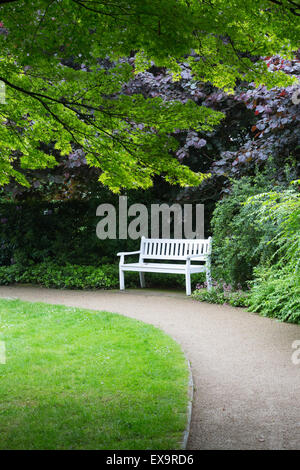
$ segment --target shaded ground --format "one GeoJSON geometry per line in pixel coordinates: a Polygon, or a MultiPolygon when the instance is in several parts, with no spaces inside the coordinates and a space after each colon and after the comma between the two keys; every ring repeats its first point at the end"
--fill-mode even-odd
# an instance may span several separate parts
{"type": "Polygon", "coordinates": [[[0,287],[0,297],[17,297],[24,300],[37,301],[115,312],[150,323],[164,330],[180,343],[191,363],[195,388],[190,438],[188,442],[188,449],[300,449],[300,365],[294,365],[291,359],[293,351],[292,344],[295,340],[300,340],[300,327],[296,325],[284,324],[248,313],[241,309],[197,302],[174,292],[141,290],[120,292],[116,291],[68,291],[31,287],[0,287]]]}

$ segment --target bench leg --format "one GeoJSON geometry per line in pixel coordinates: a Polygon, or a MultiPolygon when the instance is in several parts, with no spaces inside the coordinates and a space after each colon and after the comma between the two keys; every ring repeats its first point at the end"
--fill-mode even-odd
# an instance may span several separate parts
{"type": "Polygon", "coordinates": [[[144,272],[139,272],[139,275],[141,288],[145,288],[146,287],[145,283],[145,279],[144,272]]]}
{"type": "Polygon", "coordinates": [[[186,275],[186,295],[189,296],[191,295],[191,281],[190,272],[187,272],[186,275]]]}
{"type": "Polygon", "coordinates": [[[210,290],[211,290],[212,286],[212,282],[210,266],[210,262],[208,262],[206,268],[206,273],[207,289],[210,290]]]}
{"type": "Polygon", "coordinates": [[[120,286],[120,290],[125,290],[125,284],[124,273],[120,268],[119,270],[119,278],[120,286]]]}

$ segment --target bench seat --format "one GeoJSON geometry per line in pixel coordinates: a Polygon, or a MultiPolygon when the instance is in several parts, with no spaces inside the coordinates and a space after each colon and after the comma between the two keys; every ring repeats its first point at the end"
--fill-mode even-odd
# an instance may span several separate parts
{"type": "Polygon", "coordinates": [[[128,271],[139,272],[141,287],[145,287],[144,272],[180,274],[185,275],[186,281],[186,294],[191,296],[191,274],[203,272],[206,272],[207,288],[211,289],[210,259],[211,253],[211,238],[201,240],[197,239],[190,240],[184,239],[148,239],[141,237],[140,251],[130,252],[122,252],[117,254],[120,258],[119,268],[120,290],[125,290],[125,283],[124,272],[128,271]],[[125,263],[124,258],[129,255],[139,255],[139,261],[136,263],[125,263]],[[202,264],[193,264],[194,261],[204,263],[202,264]],[[152,260],[150,262],[144,260],[152,260]]]}
{"type": "MultiPolygon", "coordinates": [[[[128,263],[122,265],[122,271],[131,271],[156,272],[175,273],[173,274],[180,273],[185,274],[186,270],[186,264],[171,264],[163,263],[165,264],[157,263],[128,263]]],[[[205,265],[190,265],[190,272],[192,273],[205,272],[206,270],[205,265]]]]}

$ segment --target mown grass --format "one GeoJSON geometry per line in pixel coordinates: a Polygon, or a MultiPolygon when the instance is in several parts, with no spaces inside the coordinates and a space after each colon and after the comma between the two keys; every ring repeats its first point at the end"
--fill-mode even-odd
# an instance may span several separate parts
{"type": "Polygon", "coordinates": [[[18,300],[0,300],[0,331],[6,347],[6,364],[0,364],[0,449],[175,449],[179,447],[186,421],[187,391],[188,374],[185,360],[179,346],[170,337],[152,326],[115,314],[37,303],[22,302],[18,300]]]}

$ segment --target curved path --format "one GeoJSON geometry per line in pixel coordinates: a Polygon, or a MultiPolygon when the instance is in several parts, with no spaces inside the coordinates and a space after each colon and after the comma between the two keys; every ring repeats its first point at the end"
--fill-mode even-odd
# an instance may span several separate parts
{"type": "Polygon", "coordinates": [[[50,289],[26,287],[0,287],[0,297],[16,297],[25,300],[61,304],[120,313],[152,324],[164,330],[180,343],[191,363],[195,389],[190,437],[188,443],[188,449],[300,449],[300,365],[294,365],[291,358],[293,352],[292,343],[296,340],[300,340],[300,326],[285,324],[248,313],[240,309],[197,302],[180,294],[145,290],[120,292],[116,291],[66,291],[50,289]]]}

